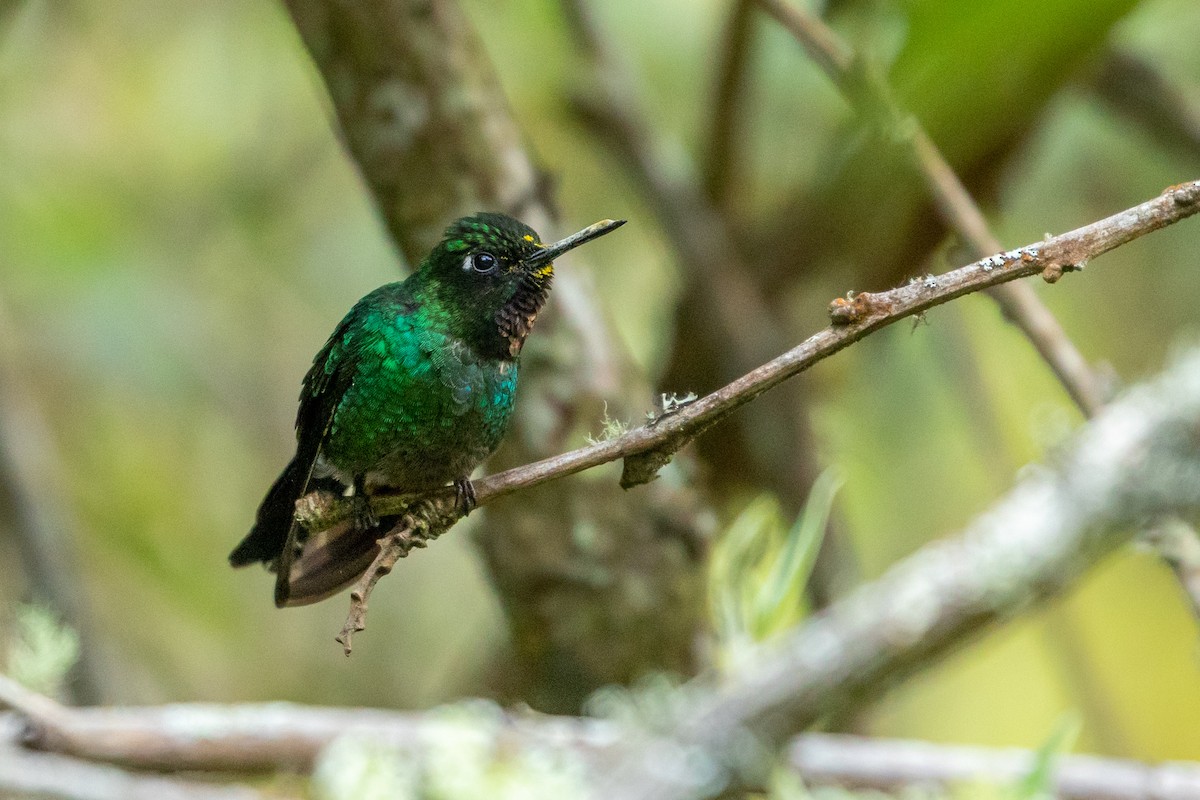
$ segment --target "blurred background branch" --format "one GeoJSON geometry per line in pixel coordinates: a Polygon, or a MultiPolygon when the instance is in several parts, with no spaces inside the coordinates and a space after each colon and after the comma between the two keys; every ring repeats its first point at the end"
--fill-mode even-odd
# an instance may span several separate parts
{"type": "Polygon", "coordinates": [[[1164,148],[1177,152],[1192,161],[1200,160],[1200,100],[1189,96],[1145,58],[1117,49],[1111,49],[1104,54],[1087,79],[1087,86],[1102,100],[1131,124],[1139,127],[1164,148]]]}
{"type": "MultiPolygon", "coordinates": [[[[221,786],[139,774],[142,769],[187,769],[215,773],[311,771],[325,749],[345,736],[369,737],[420,756],[430,730],[444,723],[445,712],[404,713],[270,704],[266,706],[184,706],[62,710],[61,718],[52,723],[34,714],[0,714],[0,791],[22,791],[67,798],[213,798],[233,800],[292,796],[276,787],[262,794],[241,785],[221,786]],[[27,745],[32,724],[35,744],[45,750],[33,750],[27,745]]],[[[1027,775],[1036,756],[1029,750],[950,746],[919,741],[808,733],[793,738],[785,747],[783,763],[811,785],[893,791],[974,781],[1009,782],[1027,775]]],[[[1156,765],[1084,755],[1059,757],[1052,770],[1053,793],[1064,800],[1195,800],[1200,797],[1200,763],[1179,763],[1156,765]]],[[[617,724],[608,720],[505,714],[502,746],[510,750],[550,746],[572,750],[586,762],[604,764],[620,735],[617,724]]],[[[11,697],[0,675],[0,705],[11,697]]],[[[478,713],[502,715],[498,708],[478,713]]]]}
{"type": "MultiPolygon", "coordinates": [[[[991,232],[983,214],[940,150],[916,118],[909,117],[897,104],[883,78],[816,16],[785,0],[758,0],[759,5],[783,25],[832,79],[865,122],[874,122],[902,144],[906,144],[945,225],[964,239],[974,259],[980,259],[1005,249],[991,232]]],[[[1092,370],[1055,318],[1027,285],[1016,285],[996,288],[990,292],[1007,318],[1015,324],[1030,341],[1086,416],[1093,416],[1102,405],[1109,390],[1092,370]]]]}
{"type": "Polygon", "coordinates": [[[629,745],[639,750],[671,748],[661,758],[669,764],[700,758],[722,771],[717,778],[705,770],[663,770],[660,762],[629,756],[599,789],[602,796],[629,798],[691,798],[715,795],[763,768],[736,741],[750,733],[770,751],[826,714],[864,704],[998,622],[1068,589],[1081,574],[1130,540],[1139,522],[1178,515],[1195,518],[1200,512],[1200,351],[1193,350],[1151,383],[1136,388],[1082,429],[1051,467],[1032,472],[1007,495],[956,537],[936,542],[892,568],[885,576],[826,609],[710,694],[693,694],[664,738],[629,745]]]}

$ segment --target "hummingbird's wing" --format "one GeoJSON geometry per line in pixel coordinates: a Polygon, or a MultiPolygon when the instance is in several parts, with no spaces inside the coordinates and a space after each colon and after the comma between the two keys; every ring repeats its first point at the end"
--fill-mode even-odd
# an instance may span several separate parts
{"type": "Polygon", "coordinates": [[[291,594],[292,563],[298,552],[299,523],[295,519],[294,508],[296,500],[308,493],[314,481],[314,474],[320,461],[322,445],[329,431],[339,404],[353,382],[362,355],[378,335],[377,331],[363,324],[363,318],[379,293],[386,290],[393,294],[403,291],[402,284],[391,284],[369,294],[355,305],[338,326],[317,355],[304,380],[296,419],[297,453],[295,461],[302,470],[303,478],[290,498],[288,525],[282,548],[274,565],[276,573],[275,604],[280,607],[290,604],[291,594]]]}
{"type": "MultiPolygon", "coordinates": [[[[258,509],[255,525],[230,556],[231,565],[240,566],[260,561],[270,564],[277,574],[275,604],[283,606],[289,598],[289,577],[300,531],[295,520],[295,502],[316,487],[337,491],[340,485],[333,478],[316,476],[316,470],[321,458],[322,443],[329,431],[338,403],[353,381],[363,348],[373,333],[363,328],[364,303],[376,293],[372,293],[361,301],[346,315],[314,359],[312,366],[304,378],[296,421],[297,450],[295,456],[272,486],[258,509]]],[[[399,284],[384,287],[394,292],[399,284]]]]}

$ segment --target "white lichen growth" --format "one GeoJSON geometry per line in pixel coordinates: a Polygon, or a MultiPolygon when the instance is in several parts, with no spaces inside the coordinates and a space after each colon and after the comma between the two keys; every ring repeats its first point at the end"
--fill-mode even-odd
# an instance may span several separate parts
{"type": "Polygon", "coordinates": [[[351,732],[331,743],[320,756],[312,777],[313,796],[319,800],[570,800],[587,797],[588,776],[584,764],[570,749],[534,743],[521,743],[506,734],[506,718],[496,705],[478,700],[434,710],[415,741],[387,742],[351,732]]]}
{"type": "Polygon", "coordinates": [[[593,445],[612,440],[618,438],[628,432],[630,426],[627,422],[611,417],[608,412],[607,402],[605,402],[603,416],[601,424],[601,430],[598,436],[588,435],[587,440],[588,444],[593,445]]]}
{"type": "Polygon", "coordinates": [[[53,612],[39,605],[25,605],[17,609],[13,634],[8,644],[6,674],[29,689],[50,696],[60,696],[67,676],[79,658],[79,637],[75,631],[59,622],[53,612]]]}

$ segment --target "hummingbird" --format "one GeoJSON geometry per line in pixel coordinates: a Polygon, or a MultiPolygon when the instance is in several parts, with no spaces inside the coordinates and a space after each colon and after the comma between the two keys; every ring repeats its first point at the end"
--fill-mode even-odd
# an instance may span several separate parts
{"type": "Polygon", "coordinates": [[[418,493],[454,484],[462,513],[472,509],[476,496],[468,475],[498,447],[512,418],[522,347],[549,295],[556,257],[622,226],[625,220],[603,220],[552,244],[543,244],[532,228],[502,213],[481,213],[455,220],[416,271],[403,281],[383,285],[357,302],[332,333],[303,380],[295,426],[296,454],[266,493],[250,532],[228,557],[234,568],[261,561],[276,573],[275,604],[280,607],[312,603],[332,595],[358,578],[376,557],[379,531],[397,520],[375,518],[369,495],[381,489],[418,493]],[[295,520],[295,501],[317,489],[350,496],[355,507],[351,519],[311,534],[295,520]]]}

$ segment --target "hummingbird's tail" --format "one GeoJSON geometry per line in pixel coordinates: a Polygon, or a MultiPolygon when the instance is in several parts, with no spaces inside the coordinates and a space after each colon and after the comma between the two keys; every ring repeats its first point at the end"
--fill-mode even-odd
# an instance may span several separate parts
{"type": "MultiPolygon", "coordinates": [[[[297,457],[290,462],[271,487],[258,510],[255,525],[228,557],[232,566],[239,567],[262,561],[277,573],[275,600],[278,607],[301,605],[315,602],[341,590],[361,576],[378,552],[378,527],[362,529],[352,520],[340,522],[325,530],[301,533],[294,539],[295,501],[309,491],[316,489],[339,493],[343,487],[333,477],[313,477],[314,459],[297,457]],[[295,551],[286,552],[290,545],[295,551]]],[[[390,528],[399,518],[385,516],[379,523],[390,528]]]]}
{"type": "Polygon", "coordinates": [[[238,567],[257,562],[273,563],[279,557],[286,543],[294,518],[296,501],[303,493],[310,474],[310,463],[301,463],[300,458],[294,458],[275,481],[258,509],[255,524],[249,533],[231,553],[229,559],[232,566],[238,567]]]}
{"type": "Polygon", "coordinates": [[[381,517],[379,527],[362,528],[352,520],[343,521],[326,530],[316,532],[307,538],[289,565],[286,595],[277,596],[277,605],[290,607],[314,603],[335,594],[358,580],[371,564],[379,552],[378,538],[399,521],[399,517],[381,517]]]}

